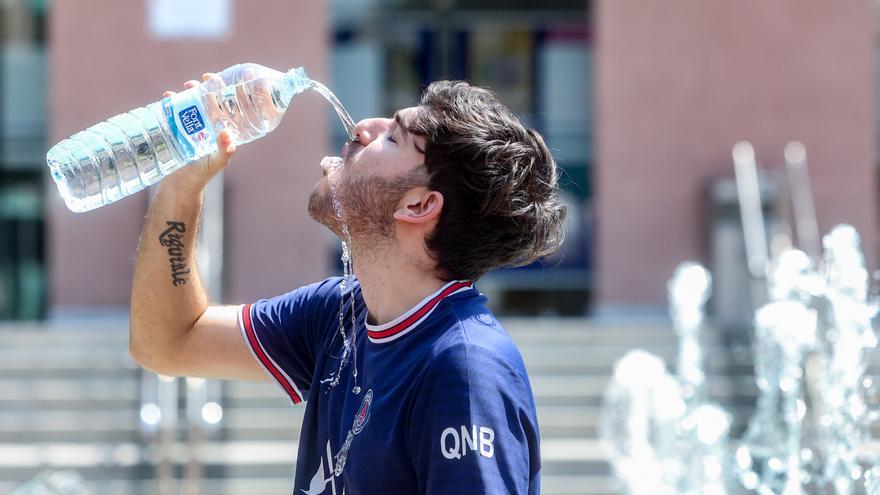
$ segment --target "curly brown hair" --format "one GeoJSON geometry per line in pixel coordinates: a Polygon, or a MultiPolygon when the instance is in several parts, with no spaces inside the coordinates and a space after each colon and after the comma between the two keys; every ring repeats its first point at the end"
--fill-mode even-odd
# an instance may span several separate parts
{"type": "Polygon", "coordinates": [[[556,164],[540,134],[528,128],[488,90],[460,81],[438,81],[429,85],[423,93],[416,115],[407,125],[409,131],[426,137],[425,166],[430,177],[428,187],[441,193],[444,198],[443,210],[435,230],[426,239],[427,246],[436,257],[439,270],[444,278],[474,280],[497,267],[525,265],[555,252],[564,240],[563,221],[567,212],[559,196],[556,164]]]}

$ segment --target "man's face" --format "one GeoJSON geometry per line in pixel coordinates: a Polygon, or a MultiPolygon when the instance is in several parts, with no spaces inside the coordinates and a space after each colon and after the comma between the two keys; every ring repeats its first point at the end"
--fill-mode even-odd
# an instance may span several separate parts
{"type": "Polygon", "coordinates": [[[415,116],[415,106],[397,112],[392,119],[378,118],[366,119],[358,123],[355,129],[357,140],[346,144],[342,151],[343,167],[333,167],[326,158],[322,163],[323,176],[314,186],[309,199],[309,212],[312,218],[326,226],[343,238],[342,226],[333,203],[334,192],[341,208],[343,217],[353,237],[378,237],[388,238],[393,235],[394,220],[392,215],[404,193],[414,187],[427,183],[427,174],[424,170],[424,158],[425,138],[408,132],[405,125],[415,116]]]}

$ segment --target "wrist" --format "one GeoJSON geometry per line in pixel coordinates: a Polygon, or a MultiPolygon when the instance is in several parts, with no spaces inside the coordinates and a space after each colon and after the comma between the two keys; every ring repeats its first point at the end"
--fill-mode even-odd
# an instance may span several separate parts
{"type": "Polygon", "coordinates": [[[159,187],[157,192],[170,190],[178,194],[183,194],[189,197],[196,197],[201,195],[204,191],[212,177],[203,173],[195,167],[187,166],[174,172],[159,183],[159,187]]]}

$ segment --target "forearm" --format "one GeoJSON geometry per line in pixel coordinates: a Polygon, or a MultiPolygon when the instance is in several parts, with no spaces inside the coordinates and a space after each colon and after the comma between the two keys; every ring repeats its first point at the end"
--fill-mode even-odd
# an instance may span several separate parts
{"type": "Polygon", "coordinates": [[[161,183],[151,204],[139,244],[132,289],[130,350],[135,359],[146,367],[154,369],[173,358],[173,352],[208,306],[209,300],[198,273],[195,258],[196,243],[205,185],[188,175],[175,174],[161,183]]]}

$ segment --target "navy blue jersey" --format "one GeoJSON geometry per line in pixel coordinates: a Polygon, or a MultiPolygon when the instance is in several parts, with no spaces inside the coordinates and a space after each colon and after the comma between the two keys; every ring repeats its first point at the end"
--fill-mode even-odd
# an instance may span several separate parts
{"type": "Polygon", "coordinates": [[[392,322],[379,326],[366,324],[366,308],[357,281],[353,285],[353,305],[345,298],[345,341],[339,329],[341,278],[333,278],[242,307],[240,316],[243,335],[255,357],[295,405],[306,401],[296,467],[294,490],[295,495],[420,494],[539,494],[540,476],[539,436],[534,401],[524,364],[515,345],[485,304],[486,300],[470,282],[452,281],[392,322]],[[351,310],[357,325],[356,335],[351,333],[351,310]],[[357,379],[351,366],[356,361],[357,379]]]}

